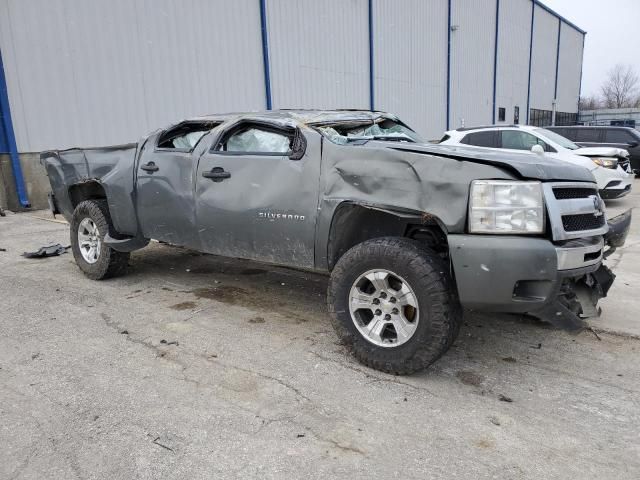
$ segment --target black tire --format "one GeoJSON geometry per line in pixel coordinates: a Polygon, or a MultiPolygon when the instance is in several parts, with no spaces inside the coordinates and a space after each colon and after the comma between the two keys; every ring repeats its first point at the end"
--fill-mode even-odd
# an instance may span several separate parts
{"type": "Polygon", "coordinates": [[[370,240],[354,246],[341,257],[332,271],[328,289],[327,301],[334,329],[342,341],[360,362],[374,369],[397,375],[406,375],[426,368],[444,354],[453,343],[459,332],[462,316],[456,289],[447,265],[436,253],[415,241],[397,237],[384,237],[370,240]],[[403,278],[415,293],[420,315],[413,335],[403,344],[390,347],[379,346],[369,341],[360,332],[352,319],[349,307],[350,288],[363,273],[376,269],[386,269],[403,278]]]}
{"type": "Polygon", "coordinates": [[[87,200],[78,204],[73,213],[70,228],[70,237],[72,250],[75,261],[82,272],[90,279],[99,280],[118,276],[126,274],[130,253],[116,251],[104,244],[104,238],[107,232],[117,239],[117,234],[113,227],[106,200],[87,200]],[[98,228],[101,245],[98,260],[94,263],[89,263],[83,258],[78,239],[78,232],[81,222],[86,218],[90,218],[98,228]]]}

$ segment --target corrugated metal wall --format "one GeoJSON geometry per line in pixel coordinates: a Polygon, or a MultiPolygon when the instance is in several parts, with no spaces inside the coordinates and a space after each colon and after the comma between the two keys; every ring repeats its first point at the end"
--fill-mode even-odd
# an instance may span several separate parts
{"type": "Polygon", "coordinates": [[[560,53],[558,74],[557,111],[562,112],[577,112],[578,106],[579,89],[575,87],[579,84],[581,79],[583,44],[584,37],[581,33],[566,25],[562,25],[560,37],[560,53]]]}
{"type": "Polygon", "coordinates": [[[375,109],[391,111],[429,138],[439,138],[446,127],[447,0],[402,0],[402,8],[398,8],[398,0],[377,0],[373,2],[374,64],[375,109]]]}
{"type": "Polygon", "coordinates": [[[452,0],[451,32],[451,85],[450,128],[491,123],[492,115],[493,95],[496,0],[452,0]]]}
{"type": "Polygon", "coordinates": [[[530,98],[530,108],[535,109],[552,110],[552,103],[554,98],[556,65],[558,31],[559,19],[540,7],[536,6],[534,21],[530,98]]]}
{"type": "Polygon", "coordinates": [[[369,108],[368,0],[269,0],[266,4],[270,59],[272,99],[274,108],[369,108]]]}
{"type": "MultiPolygon", "coordinates": [[[[261,0],[85,0],[0,0],[0,48],[3,55],[18,149],[23,152],[66,147],[110,144],[132,141],[151,130],[186,117],[221,111],[262,110],[267,106],[261,25],[261,0]]],[[[394,112],[428,138],[438,138],[447,126],[447,65],[449,36],[451,41],[450,102],[450,127],[492,122],[496,0],[264,0],[273,108],[369,108],[373,75],[373,108],[394,112]],[[450,4],[452,31],[447,28],[450,4]],[[372,41],[370,45],[370,5],[372,41]],[[370,70],[370,46],[373,53],[370,70]]],[[[519,106],[521,123],[526,119],[532,0],[500,0],[496,109],[506,107],[506,122],[513,122],[513,106],[519,106]]],[[[531,89],[531,108],[550,108],[554,87],[557,18],[536,6],[531,89]]],[[[563,22],[558,87],[558,111],[576,112],[582,52],[582,34],[563,22]]]]}
{"type": "MultiPolygon", "coordinates": [[[[531,11],[533,4],[530,0],[501,0],[499,18],[499,38],[497,68],[496,99],[496,109],[502,107],[506,109],[506,123],[514,123],[514,107],[518,106],[520,110],[520,122],[524,123],[526,116],[528,81],[528,74],[531,22],[531,11]]],[[[496,111],[496,121],[499,119],[496,111]]]]}
{"type": "Polygon", "coordinates": [[[255,0],[235,0],[231,9],[226,0],[195,0],[180,2],[169,0],[117,0],[101,1],[47,0],[2,0],[0,4],[0,45],[4,58],[14,126],[19,151],[24,152],[63,147],[111,144],[137,140],[142,134],[183,117],[229,110],[265,108],[259,5],[255,0]]]}

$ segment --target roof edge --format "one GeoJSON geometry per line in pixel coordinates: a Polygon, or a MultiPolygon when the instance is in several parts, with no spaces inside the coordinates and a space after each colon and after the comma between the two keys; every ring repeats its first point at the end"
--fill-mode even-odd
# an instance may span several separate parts
{"type": "Polygon", "coordinates": [[[539,0],[532,0],[534,4],[538,6],[559,19],[566,24],[579,32],[585,36],[587,32],[579,27],[575,24],[564,17],[549,7],[544,4],[539,0]]]}

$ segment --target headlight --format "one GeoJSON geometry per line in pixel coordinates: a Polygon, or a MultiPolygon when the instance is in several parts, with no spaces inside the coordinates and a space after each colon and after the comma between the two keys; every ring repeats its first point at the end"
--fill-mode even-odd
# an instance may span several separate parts
{"type": "Polygon", "coordinates": [[[615,169],[617,168],[618,163],[617,159],[613,158],[605,157],[591,157],[591,160],[598,165],[604,167],[604,168],[615,169]]]}
{"type": "Polygon", "coordinates": [[[472,182],[471,187],[469,213],[469,232],[474,233],[512,234],[539,233],[544,232],[544,207],[540,182],[489,180],[477,180],[472,182]]]}

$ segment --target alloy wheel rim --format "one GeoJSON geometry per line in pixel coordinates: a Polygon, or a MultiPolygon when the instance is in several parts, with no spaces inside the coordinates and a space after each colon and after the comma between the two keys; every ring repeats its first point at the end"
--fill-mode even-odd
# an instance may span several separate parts
{"type": "Polygon", "coordinates": [[[81,221],[78,230],[78,243],[81,255],[86,262],[90,264],[93,264],[97,262],[99,258],[101,250],[101,240],[100,233],[96,224],[92,219],[87,217],[81,221]]]}
{"type": "Polygon", "coordinates": [[[390,270],[382,269],[376,269],[365,272],[354,281],[349,294],[349,309],[353,323],[364,338],[375,345],[382,347],[397,347],[409,341],[415,333],[419,322],[419,309],[416,295],[408,282],[390,270]]]}

